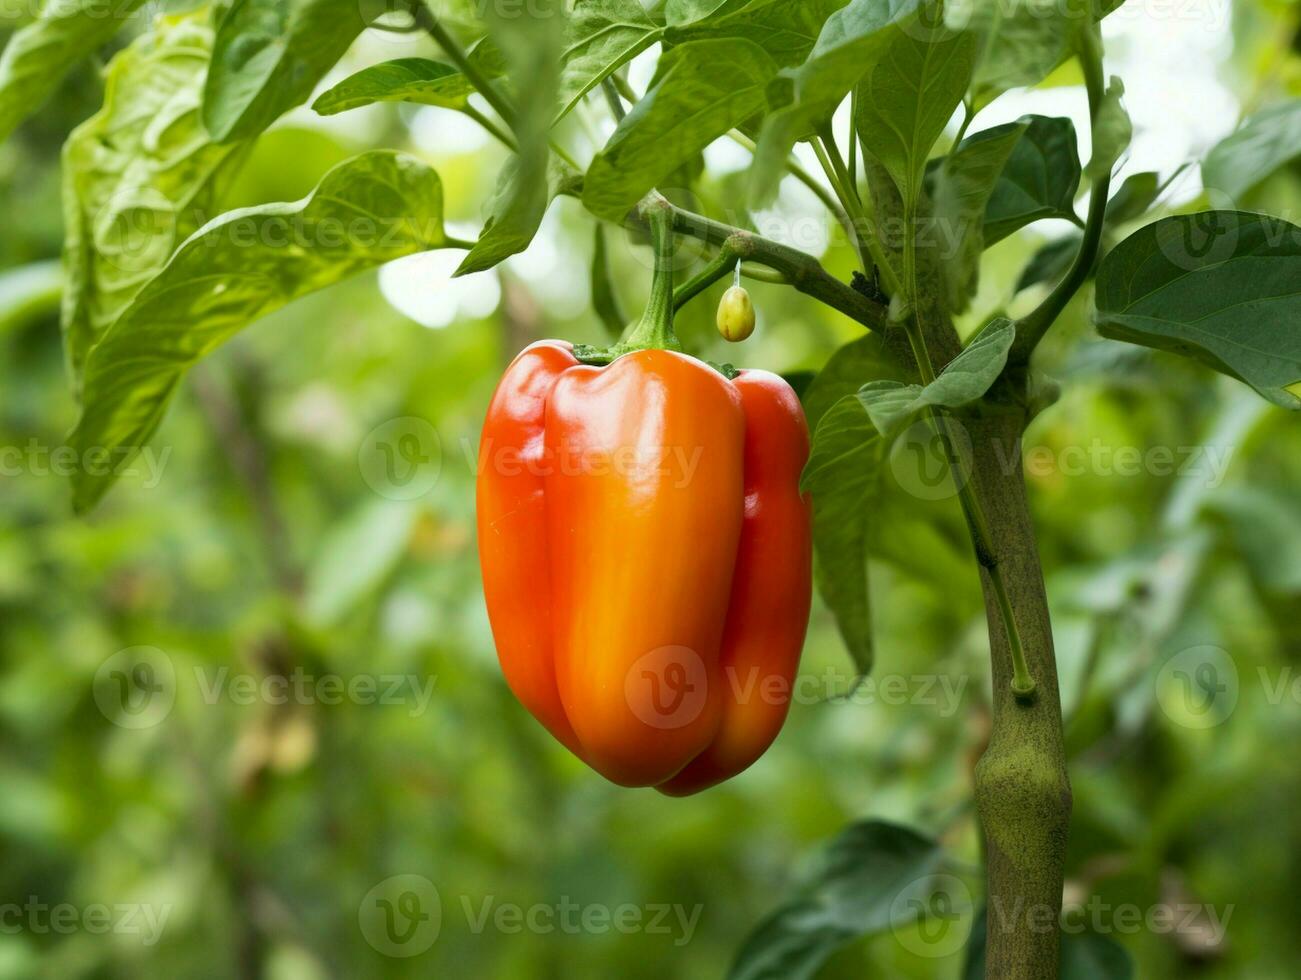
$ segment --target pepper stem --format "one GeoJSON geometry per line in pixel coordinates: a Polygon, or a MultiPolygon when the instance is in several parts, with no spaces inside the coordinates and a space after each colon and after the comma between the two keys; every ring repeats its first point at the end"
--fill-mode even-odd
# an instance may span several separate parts
{"type": "Polygon", "coordinates": [[[673,332],[675,243],[673,208],[657,195],[642,205],[643,214],[649,226],[654,256],[654,267],[650,299],[641,320],[635,325],[618,346],[620,350],[659,349],[682,351],[682,346],[673,332]]]}

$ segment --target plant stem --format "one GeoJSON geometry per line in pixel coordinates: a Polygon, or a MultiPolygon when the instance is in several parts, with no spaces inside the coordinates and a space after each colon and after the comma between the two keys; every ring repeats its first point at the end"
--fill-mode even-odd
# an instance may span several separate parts
{"type": "Polygon", "coordinates": [[[515,115],[513,107],[487,76],[482,73],[451,34],[421,0],[411,0],[410,7],[417,24],[430,35],[453,63],[498,114],[513,129],[515,125],[515,115]]]}
{"type": "Polygon", "coordinates": [[[900,284],[893,268],[888,262],[878,236],[871,221],[867,217],[854,179],[845,164],[828,126],[825,132],[812,141],[812,145],[829,177],[841,189],[840,193],[852,220],[851,237],[859,254],[864,270],[868,267],[868,255],[889,292],[892,296],[900,291],[900,284]]]}
{"type": "Polygon", "coordinates": [[[781,274],[785,281],[801,292],[841,312],[869,330],[884,331],[888,326],[886,308],[828,273],[816,258],[795,248],[778,243],[756,234],[672,205],[665,201],[674,218],[674,229],[679,233],[717,247],[728,244],[743,261],[758,263],[781,274]]]}
{"type": "Polygon", "coordinates": [[[675,290],[673,300],[674,310],[679,309],[709,287],[735,269],[739,274],[740,264],[736,253],[728,243],[724,242],[718,253],[698,275],[675,290]]]}
{"type": "Polygon", "coordinates": [[[644,202],[638,209],[649,225],[654,253],[654,269],[651,295],[646,309],[640,321],[617,347],[621,350],[654,349],[679,351],[683,348],[673,332],[673,321],[676,308],[674,290],[675,238],[673,206],[661,197],[644,202]]]}
{"type": "MultiPolygon", "coordinates": [[[[511,129],[517,132],[517,115],[514,108],[488,76],[481,72],[457,41],[428,8],[422,0],[408,0],[410,8],[417,24],[430,35],[453,63],[511,129]]],[[[548,139],[549,148],[574,169],[579,171],[583,169],[567,151],[553,139],[548,139]]],[[[483,118],[476,119],[497,136],[493,127],[488,126],[483,118]]]]}
{"type": "MultiPolygon", "coordinates": [[[[1102,244],[1111,180],[1111,170],[1093,180],[1089,211],[1080,248],[1070,269],[1046,299],[1034,310],[1017,323],[1015,340],[1009,356],[1009,364],[1024,366],[1040,342],[1090,276],[1098,257],[1102,244]]],[[[1079,58],[1085,77],[1092,119],[1096,120],[1106,92],[1100,44],[1091,34],[1085,34],[1089,39],[1079,58]]]]}
{"type": "Polygon", "coordinates": [[[486,115],[467,103],[461,110],[464,114],[478,123],[490,134],[510,150],[518,153],[518,145],[514,137],[501,128],[486,115]]]}

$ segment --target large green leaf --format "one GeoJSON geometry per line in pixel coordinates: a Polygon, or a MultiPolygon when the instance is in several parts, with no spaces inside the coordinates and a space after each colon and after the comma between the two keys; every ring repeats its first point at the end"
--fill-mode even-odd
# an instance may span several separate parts
{"type": "Polygon", "coordinates": [[[947,293],[946,306],[952,314],[963,312],[978,286],[981,258],[985,245],[984,223],[990,198],[1006,169],[1010,156],[1023,137],[1028,124],[1022,122],[979,133],[964,142],[934,167],[929,174],[934,217],[939,234],[934,244],[943,249],[942,264],[947,293]]]}
{"type": "Polygon", "coordinates": [[[1301,99],[1293,99],[1250,117],[1237,131],[1214,148],[1203,163],[1203,182],[1207,188],[1220,191],[1236,201],[1276,170],[1301,155],[1301,99]]]}
{"type": "Polygon", "coordinates": [[[885,438],[892,438],[902,431],[915,416],[926,407],[958,408],[975,401],[985,394],[997,379],[1006,364],[1008,353],[1015,338],[1015,325],[1009,320],[1000,318],[989,325],[928,385],[905,384],[890,380],[873,381],[864,386],[857,395],[874,426],[885,438]]]}
{"type": "Polygon", "coordinates": [[[815,875],[792,897],[756,927],[742,947],[728,975],[728,980],[809,980],[832,953],[857,938],[908,925],[927,904],[926,900],[943,886],[939,873],[944,855],[937,843],[908,828],[876,820],[849,825],[829,846],[815,875]]]}
{"type": "Polygon", "coordinates": [[[585,179],[583,202],[594,214],[613,220],[622,220],[638,201],[664,178],[692,160],[706,146],[767,106],[765,90],[778,68],[762,48],[741,38],[695,41],[675,47],[663,56],[655,83],[619,125],[607,144],[592,162],[585,179]]]}
{"type": "MultiPolygon", "coordinates": [[[[1034,115],[1024,117],[1013,125],[1024,129],[993,189],[985,212],[984,237],[987,248],[1031,223],[1042,219],[1061,218],[1078,222],[1073,203],[1082,174],[1074,126],[1068,118],[1053,118],[1034,115]]],[[[1005,127],[999,127],[986,132],[994,134],[1005,127]]],[[[971,140],[979,139],[984,134],[976,134],[971,140]]]]}
{"type": "Polygon", "coordinates": [[[358,4],[341,4],[332,0],[235,0],[221,20],[204,98],[204,121],[215,140],[226,141],[258,135],[287,110],[304,102],[322,77],[336,64],[365,26],[358,4]]]}
{"type": "Polygon", "coordinates": [[[1097,324],[1102,335],[1194,357],[1248,384],[1273,403],[1291,409],[1301,408],[1301,229],[1278,217],[1234,211],[1216,211],[1170,217],[1142,228],[1106,256],[1097,279],[1097,324]]]}
{"type": "Polygon", "coordinates": [[[782,84],[773,86],[776,110],[767,117],[762,128],[751,173],[751,199],[758,205],[771,201],[785,171],[788,154],[796,142],[813,134],[818,126],[830,119],[837,105],[876,63],[905,28],[917,28],[917,11],[922,0],[854,0],[827,19],[811,52],[801,66],[783,71],[782,84]]]}
{"type": "Polygon", "coordinates": [[[810,461],[802,478],[803,486],[813,491],[814,527],[818,587],[860,675],[868,674],[872,666],[873,648],[868,582],[869,519],[881,488],[880,471],[885,449],[855,394],[867,380],[904,377],[897,360],[890,354],[879,336],[870,333],[838,349],[801,396],[814,437],[810,461]]]}
{"type": "Polygon", "coordinates": [[[14,33],[0,55],[0,142],[6,139],[23,119],[38,110],[73,66],[109,40],[122,28],[126,20],[143,0],[48,0],[35,20],[14,33]]]}
{"type": "Polygon", "coordinates": [[[833,405],[817,423],[810,458],[802,476],[801,487],[812,494],[814,513],[814,541],[819,591],[835,619],[839,631],[860,676],[869,673],[874,659],[867,563],[867,523],[873,499],[879,492],[884,447],[861,402],[853,395],[846,395],[833,405]]]}
{"type": "Polygon", "coordinates": [[[500,174],[496,191],[488,205],[488,217],[478,240],[456,271],[458,276],[491,268],[510,256],[526,249],[533,239],[552,200],[563,192],[571,192],[577,187],[580,175],[560,159],[551,156],[546,170],[538,171],[522,167],[519,157],[512,157],[500,174]]]}
{"type": "Polygon", "coordinates": [[[63,304],[63,328],[68,360],[76,386],[88,350],[185,239],[209,216],[219,178],[239,159],[239,146],[212,144],[199,115],[213,37],[206,12],[194,16],[157,19],[153,28],[116,56],[108,67],[103,108],[70,134],[63,151],[63,186],[67,283],[63,304]]]}
{"type": "MultiPolygon", "coordinates": [[[[443,225],[443,189],[437,174],[423,163],[397,152],[375,151],[349,159],[329,172],[310,196],[298,202],[267,205],[228,212],[191,236],[92,348],[85,364],[82,414],[68,441],[82,452],[135,455],[156,429],[172,394],[190,366],[253,321],[303,295],[390,260],[448,244],[443,225]]],[[[74,506],[81,513],[93,506],[113,482],[113,473],[91,472],[89,467],[74,474],[74,506]]]]}
{"type": "Polygon", "coordinates": [[[969,31],[978,38],[978,56],[972,82],[972,101],[975,108],[982,108],[1009,89],[1036,85],[1074,52],[1078,31],[1094,29],[1095,22],[1121,6],[1122,0],[1021,0],[947,0],[944,19],[953,28],[969,31]]]}
{"type": "Polygon", "coordinates": [[[683,27],[670,26],[665,36],[667,42],[674,44],[714,37],[737,37],[752,41],[764,49],[775,62],[784,67],[797,65],[803,62],[812,50],[828,17],[846,5],[846,0],[751,0],[718,12],[706,19],[683,27]]]}
{"type": "Polygon", "coordinates": [[[559,86],[562,115],[570,111],[584,95],[611,73],[660,40],[662,28],[649,17],[639,0],[575,0],[567,25],[559,86]]]}
{"type": "Polygon", "coordinates": [[[885,53],[863,77],[855,126],[860,143],[890,174],[906,203],[917,201],[929,153],[966,93],[974,61],[974,41],[971,35],[938,30],[899,31],[888,45],[885,53]]]}
{"type": "Polygon", "coordinates": [[[456,68],[434,60],[421,58],[403,58],[368,67],[350,76],[318,97],[311,107],[320,115],[330,115],[379,102],[409,102],[460,110],[466,106],[475,88],[456,68]]]}

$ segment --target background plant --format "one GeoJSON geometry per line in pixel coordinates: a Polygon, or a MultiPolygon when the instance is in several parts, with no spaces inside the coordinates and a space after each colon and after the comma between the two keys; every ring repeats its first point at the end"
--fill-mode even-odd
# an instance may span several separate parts
{"type": "MultiPolygon", "coordinates": [[[[116,962],[195,971],[219,947],[231,973],[345,974],[380,956],[352,926],[363,894],[387,875],[439,865],[447,929],[431,955],[501,974],[685,970],[753,976],[877,969],[926,977],[964,958],[917,955],[904,896],[935,912],[958,879],[967,926],[983,896],[969,776],[993,713],[996,751],[1038,746],[1049,800],[1069,757],[1077,811],[1067,850],[1062,812],[1014,820],[1035,806],[987,779],[1012,806],[981,812],[1015,837],[990,853],[991,886],[1060,894],[1059,863],[1075,888],[1149,908],[1189,893],[1212,906],[1235,905],[1245,951],[1182,934],[1072,938],[1065,965],[1124,976],[1123,944],[1155,975],[1195,957],[1228,976],[1296,942],[1265,898],[1288,870],[1240,829],[1296,799],[1295,775],[1254,746],[1296,726],[1296,705],[1271,703],[1269,686],[1243,682],[1231,727],[1183,729],[1155,690],[1170,656],[1203,643],[1230,649],[1240,681],[1284,668],[1294,653],[1295,436],[1284,413],[1191,362],[1090,336],[1089,313],[1106,335],[1207,360],[1282,407],[1296,407],[1296,229],[1285,218],[1295,194],[1294,7],[1238,12],[1243,123],[1200,167],[1206,194],[1170,206],[1169,172],[1110,180],[1129,140],[1120,87],[1104,75],[1093,6],[1063,4],[1052,17],[1007,4],[807,3],[746,3],[592,3],[389,11],[316,3],[242,3],[122,21],[131,6],[54,3],[11,38],[0,63],[0,122],[7,130],[55,96],[4,148],[8,196],[20,233],[7,240],[8,447],[56,448],[72,425],[74,503],[87,512],[114,482],[89,453],[172,448],[163,491],[130,479],[88,523],[74,522],[33,451],[7,455],[6,722],[16,736],[7,831],[18,857],[5,891],[104,901],[126,892],[187,907],[157,950],[83,934],[5,936],[10,962],[90,970],[116,962]],[[819,431],[808,481],[817,496],[823,613],[811,636],[809,673],[837,664],[833,623],[861,672],[931,675],[975,677],[970,704],[946,719],[924,704],[803,705],[774,757],[736,786],[685,807],[600,792],[505,706],[475,595],[464,451],[501,361],[534,336],[557,333],[602,344],[639,306],[648,260],[630,212],[654,187],[674,201],[694,298],[679,313],[686,342],[717,360],[739,356],[710,346],[711,302],[740,258],[767,320],[750,362],[790,372],[819,431]],[[96,668],[117,649],[152,642],[181,666],[234,663],[261,675],[376,670],[378,662],[439,677],[432,717],[357,706],[208,706],[181,692],[172,716],[143,735],[110,726],[90,694],[96,668]],[[581,891],[611,905],[628,896],[701,904],[720,918],[683,953],[651,936],[593,937],[574,948],[529,935],[494,953],[459,917],[457,896],[504,893],[524,873],[529,902],[581,891]],[[464,274],[500,267],[501,310],[437,334],[416,332],[354,274],[403,256],[447,249],[464,274]],[[444,466],[431,491],[412,501],[376,495],[356,467],[368,431],[408,415],[437,421],[444,466]],[[1236,452],[1223,485],[1192,474],[1065,477],[1064,452],[1097,438],[1112,446],[1216,445],[1236,452]],[[1008,88],[1078,82],[1092,107],[1091,133],[1049,115],[988,127],[980,116],[1008,88]],[[593,261],[568,304],[499,262],[525,251],[547,221],[547,240],[593,261]],[[1036,582],[1014,448],[1032,415],[1027,444],[1059,450],[1031,483],[1055,629],[1036,582]],[[899,456],[931,449],[939,425],[972,493],[929,492],[899,456]],[[974,553],[985,560],[994,684],[985,680],[974,553]],[[1019,637],[1038,696],[1027,708],[1013,700],[1010,636],[1019,637]],[[754,155],[744,170],[712,174],[700,157],[724,138],[754,155]],[[438,153],[440,134],[462,133],[455,112],[502,147],[438,153]],[[1082,228],[1036,250],[1034,221],[1064,217],[1082,228]],[[790,856],[835,836],[827,860],[800,879],[790,856]],[[323,118],[367,112],[365,127],[323,130],[303,104],[323,118]],[[85,57],[112,44],[101,99],[85,57]],[[1069,725],[1058,749],[1053,638],[1069,725]],[[836,238],[824,252],[798,240],[802,218],[836,238]],[[57,146],[62,145],[63,222],[51,206],[57,146]],[[1206,813],[1230,830],[1207,841],[1190,817],[1206,813]],[[592,867],[593,840],[620,844],[605,867],[592,867]],[[496,190],[478,186],[485,161],[501,161],[496,190]],[[1031,871],[999,865],[1022,853],[1042,857],[1031,871]],[[64,353],[48,328],[61,296],[64,353]],[[1075,298],[1097,271],[1097,302],[1075,298]],[[60,386],[65,361],[80,411],[60,386]]],[[[1056,935],[1004,930],[991,948],[1001,975],[1048,975],[1056,935]]]]}

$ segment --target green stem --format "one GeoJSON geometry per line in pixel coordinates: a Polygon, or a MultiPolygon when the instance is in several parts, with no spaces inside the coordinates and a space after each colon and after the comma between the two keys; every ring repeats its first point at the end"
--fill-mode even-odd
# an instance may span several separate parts
{"type": "Polygon", "coordinates": [[[411,0],[410,7],[417,24],[431,36],[447,56],[466,78],[484,97],[501,118],[513,129],[515,125],[515,115],[513,107],[487,76],[482,73],[451,34],[421,0],[411,0]]]}
{"type": "Polygon", "coordinates": [[[795,248],[767,239],[757,234],[672,205],[660,198],[662,204],[670,209],[674,217],[674,228],[679,233],[717,247],[728,242],[744,262],[754,262],[773,270],[797,290],[839,311],[870,330],[883,331],[888,327],[886,308],[828,272],[816,258],[795,248]]]}
{"type": "MultiPolygon", "coordinates": [[[[457,41],[428,8],[422,0],[409,0],[410,8],[417,24],[430,35],[453,63],[511,129],[518,132],[517,115],[514,108],[488,76],[481,72],[457,41]]],[[[573,157],[553,139],[548,139],[548,145],[554,153],[576,170],[582,170],[573,157]]],[[[489,131],[496,134],[490,126],[489,131]]]]}
{"type": "Polygon", "coordinates": [[[856,247],[863,267],[867,269],[869,256],[889,294],[894,295],[900,291],[900,284],[893,268],[889,263],[873,224],[867,217],[860,195],[828,127],[822,134],[814,138],[812,144],[820,162],[839,191],[842,200],[852,219],[851,239],[856,247]]]}
{"type": "MultiPolygon", "coordinates": [[[[1019,631],[988,524],[970,474],[953,441],[948,419],[934,406],[927,409],[927,414],[944,448],[978,561],[988,574],[998,599],[998,608],[1014,664],[1013,691],[1019,699],[1029,699],[1037,688],[1028,668],[1019,631]]],[[[915,197],[910,194],[905,204],[904,275],[908,301],[913,315],[904,323],[923,385],[930,385],[937,376],[925,340],[917,298],[915,220],[915,197]]]]}
{"type": "Polygon", "coordinates": [[[501,128],[487,116],[467,103],[461,110],[464,114],[478,123],[490,134],[510,150],[518,153],[518,145],[514,137],[501,128]]]}
{"type": "Polygon", "coordinates": [[[718,253],[698,275],[674,291],[673,304],[675,311],[681,309],[684,305],[735,269],[739,269],[738,255],[728,242],[724,242],[718,253]]]}
{"type": "Polygon", "coordinates": [[[654,267],[651,295],[643,317],[618,346],[619,351],[650,349],[682,351],[682,347],[672,330],[675,308],[674,281],[675,248],[674,217],[672,206],[662,198],[651,198],[638,209],[649,225],[654,255],[654,267]]]}
{"type": "MultiPolygon", "coordinates": [[[[1112,175],[1109,170],[1092,181],[1089,211],[1080,248],[1068,272],[1044,301],[1016,324],[1016,338],[1009,356],[1009,364],[1024,366],[1042,339],[1090,277],[1101,249],[1112,175]]],[[[1100,43],[1091,32],[1086,32],[1085,48],[1080,53],[1079,58],[1085,77],[1092,119],[1096,120],[1105,95],[1105,84],[1100,43]]]]}

